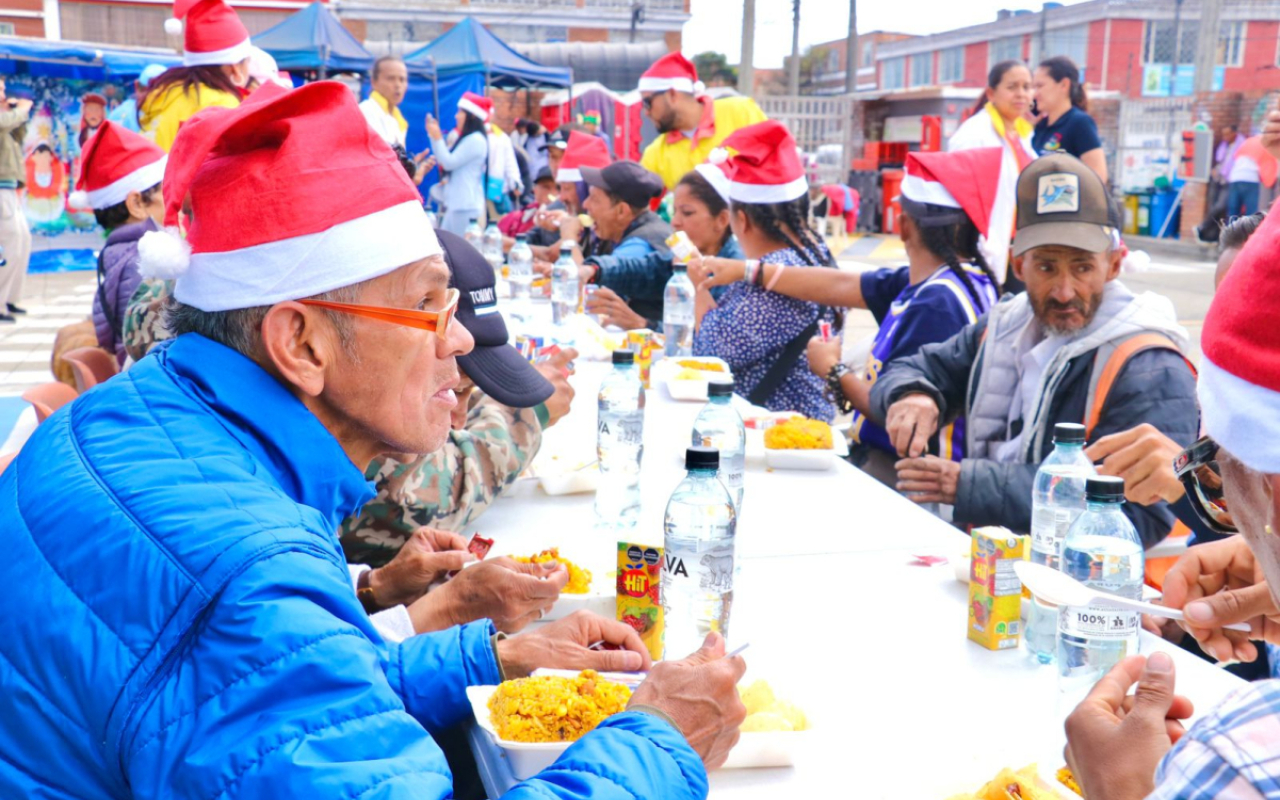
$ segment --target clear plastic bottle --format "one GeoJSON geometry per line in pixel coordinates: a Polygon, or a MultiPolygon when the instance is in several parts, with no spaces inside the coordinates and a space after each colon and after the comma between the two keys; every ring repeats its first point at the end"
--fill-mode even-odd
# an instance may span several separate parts
{"type": "Polygon", "coordinates": [[[508,254],[509,276],[511,291],[511,297],[514,302],[525,302],[530,299],[531,293],[533,254],[528,244],[527,234],[518,234],[515,238],[515,243],[508,254]]]}
{"type": "Polygon", "coordinates": [[[663,332],[665,339],[664,354],[668,357],[686,357],[692,355],[692,347],[693,341],[695,288],[688,276],[686,264],[674,263],[673,274],[666,284],[664,291],[663,322],[663,332]]]}
{"type": "Polygon", "coordinates": [[[501,278],[504,259],[502,247],[502,235],[497,226],[496,222],[491,221],[485,229],[482,238],[482,254],[494,270],[496,278],[501,278]]]}
{"type": "Polygon", "coordinates": [[[729,493],[719,478],[719,451],[706,447],[691,447],[686,452],[687,477],[676,487],[667,505],[664,522],[665,533],[661,593],[664,610],[664,652],[668,658],[682,658],[696,651],[710,631],[718,631],[728,639],[736,562],[735,553],[736,512],[729,493]]]}
{"type": "MultiPolygon", "coordinates": [[[[1123,512],[1124,484],[1122,479],[1114,477],[1094,477],[1087,480],[1085,510],[1070,528],[1063,543],[1062,571],[1088,586],[1133,599],[1141,599],[1145,564],[1143,546],[1134,526],[1123,512]]],[[[1090,687],[1119,661],[1138,652],[1140,613],[1099,604],[1084,607],[1062,606],[1058,610],[1059,621],[1057,654],[1060,690],[1068,694],[1078,694],[1090,687]]]]}
{"type": "Polygon", "coordinates": [[[562,242],[559,259],[553,264],[551,284],[553,323],[557,326],[563,326],[568,319],[578,312],[580,301],[580,292],[579,269],[572,256],[573,244],[569,242],[562,242]]]}
{"type": "Polygon", "coordinates": [[[634,527],[639,517],[641,502],[639,483],[643,446],[645,391],[631,350],[615,350],[612,355],[613,369],[602,382],[598,398],[598,456],[600,476],[595,501],[597,527],[624,529],[634,527]]]}
{"type": "Polygon", "coordinates": [[[482,247],[483,243],[483,231],[479,226],[477,218],[472,218],[465,229],[463,237],[465,241],[479,252],[483,253],[482,247]]]}
{"type": "Polygon", "coordinates": [[[692,433],[692,445],[716,448],[720,454],[720,468],[719,475],[734,501],[735,510],[740,514],[744,495],[745,443],[745,428],[742,418],[732,403],[734,384],[732,380],[712,380],[708,386],[708,402],[695,420],[692,433]]]}
{"type": "MultiPolygon", "coordinates": [[[[1035,477],[1033,492],[1031,534],[1031,561],[1059,570],[1063,541],[1071,525],[1085,511],[1085,487],[1087,479],[1096,475],[1093,464],[1084,453],[1085,426],[1074,423],[1057,423],[1054,429],[1054,450],[1045,458],[1035,477]]],[[[1043,664],[1052,663],[1055,657],[1058,616],[1056,609],[1041,604],[1033,597],[1028,605],[1025,641],[1028,650],[1043,664]]]]}

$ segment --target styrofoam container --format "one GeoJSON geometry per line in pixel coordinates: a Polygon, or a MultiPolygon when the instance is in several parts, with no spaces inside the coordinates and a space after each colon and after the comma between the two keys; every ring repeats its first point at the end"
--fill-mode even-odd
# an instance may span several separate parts
{"type": "Polygon", "coordinates": [[[661,383],[665,385],[668,395],[674,400],[686,402],[706,402],[708,398],[708,383],[718,377],[724,379],[732,379],[732,374],[726,362],[715,357],[683,357],[681,358],[664,358],[653,365],[650,374],[651,385],[661,383]],[[683,368],[677,362],[682,360],[710,364],[718,364],[724,372],[707,372],[707,377],[702,379],[676,379],[675,377],[683,368]]]}
{"type": "Polygon", "coordinates": [[[608,618],[614,618],[616,614],[616,596],[614,586],[610,580],[607,592],[595,589],[594,586],[599,580],[593,580],[593,588],[586,594],[572,594],[562,593],[552,608],[542,619],[545,622],[553,621],[570,615],[581,610],[589,611],[608,618]]]}
{"type": "Polygon", "coordinates": [[[843,435],[834,431],[832,448],[820,450],[812,449],[764,449],[766,466],[775,469],[821,471],[833,469],[837,459],[848,455],[848,445],[843,435]]]}

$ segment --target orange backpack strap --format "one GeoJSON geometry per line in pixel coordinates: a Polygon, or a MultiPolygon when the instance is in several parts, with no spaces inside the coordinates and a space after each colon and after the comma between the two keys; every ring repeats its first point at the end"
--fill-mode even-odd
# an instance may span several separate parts
{"type": "Polygon", "coordinates": [[[1090,384],[1085,415],[1086,439],[1091,441],[1102,414],[1109,393],[1118,375],[1131,358],[1141,352],[1153,349],[1163,349],[1172,350],[1184,359],[1193,375],[1198,375],[1195,367],[1169,338],[1160,333],[1147,332],[1134,335],[1126,339],[1104,345],[1097,352],[1090,384]]]}

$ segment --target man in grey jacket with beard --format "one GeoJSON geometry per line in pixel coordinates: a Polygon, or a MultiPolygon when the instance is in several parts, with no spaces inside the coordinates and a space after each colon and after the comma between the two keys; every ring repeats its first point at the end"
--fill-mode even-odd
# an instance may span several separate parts
{"type": "MultiPolygon", "coordinates": [[[[893,362],[872,389],[871,402],[903,459],[898,462],[898,488],[918,502],[951,504],[956,524],[1001,525],[1023,533],[1030,530],[1033,480],[1039,465],[1052,449],[1055,423],[1084,423],[1090,441],[1147,421],[1184,447],[1196,438],[1198,427],[1195,376],[1183,355],[1188,341],[1168,299],[1152,293],[1135,295],[1118,280],[1121,258],[1114,206],[1100,178],[1076,158],[1061,153],[1039,159],[1022,172],[1017,186],[1018,226],[1013,246],[1015,274],[1028,285],[1025,293],[1006,297],[985,317],[944,342],[922,348],[915,356],[893,362]],[[939,425],[959,416],[965,417],[966,458],[958,463],[927,454],[939,425]]],[[[1147,548],[1168,535],[1176,519],[1166,503],[1124,506],[1147,548]]]]}

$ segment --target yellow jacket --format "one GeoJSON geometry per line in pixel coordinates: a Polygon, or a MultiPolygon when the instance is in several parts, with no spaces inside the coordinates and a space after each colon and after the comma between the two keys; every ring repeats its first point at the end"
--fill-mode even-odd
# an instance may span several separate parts
{"type": "Polygon", "coordinates": [[[661,177],[667,189],[672,189],[686,173],[707,160],[707,155],[735,130],[766,120],[766,116],[753,99],[748,97],[734,96],[715,100],[713,107],[704,107],[703,117],[692,138],[681,132],[661,134],[646,147],[641,159],[642,166],[661,177]]]}
{"type": "Polygon", "coordinates": [[[149,94],[139,112],[139,120],[143,133],[149,136],[167,153],[171,149],[181,124],[205,108],[216,107],[235,108],[241,103],[239,98],[226,92],[206,86],[195,86],[190,93],[183,90],[182,84],[172,84],[158,95],[149,94]]]}

